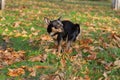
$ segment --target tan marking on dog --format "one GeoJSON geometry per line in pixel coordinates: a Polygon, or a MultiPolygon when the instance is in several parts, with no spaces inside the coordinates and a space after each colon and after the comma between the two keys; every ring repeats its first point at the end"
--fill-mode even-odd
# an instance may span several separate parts
{"type": "Polygon", "coordinates": [[[51,36],[55,34],[55,32],[51,32],[50,34],[51,36]]]}
{"type": "Polygon", "coordinates": [[[52,32],[62,32],[64,31],[60,28],[56,29],[53,27],[52,30],[52,32]]]}
{"type": "Polygon", "coordinates": [[[51,37],[56,40],[58,35],[57,34],[54,36],[51,37]]]}

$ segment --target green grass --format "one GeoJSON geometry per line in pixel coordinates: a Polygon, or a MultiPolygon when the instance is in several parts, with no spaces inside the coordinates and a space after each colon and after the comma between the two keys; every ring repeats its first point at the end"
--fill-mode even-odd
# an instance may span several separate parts
{"type": "MultiPolygon", "coordinates": [[[[93,2],[89,1],[88,3],[85,1],[72,0],[70,1],[66,0],[62,2],[54,0],[56,1],[32,0],[22,0],[21,2],[18,0],[10,0],[6,1],[6,8],[2,13],[2,15],[0,15],[0,46],[3,42],[4,35],[5,36],[9,36],[10,38],[10,42],[11,42],[9,47],[14,48],[15,51],[23,50],[26,52],[25,55],[25,60],[5,66],[1,69],[0,70],[0,76],[1,80],[7,80],[5,79],[13,80],[11,79],[17,80],[25,78],[27,80],[38,80],[40,76],[44,74],[48,75],[52,75],[56,73],[56,72],[60,73],[64,73],[65,79],[66,80],[73,80],[74,77],[79,77],[84,78],[87,76],[92,80],[97,80],[101,78],[106,78],[102,75],[106,72],[110,71],[111,72],[107,74],[109,79],[112,80],[119,80],[120,69],[119,68],[115,68],[114,63],[118,57],[118,60],[120,55],[120,50],[116,43],[113,40],[112,33],[114,32],[118,35],[120,35],[120,19],[119,21],[120,16],[119,11],[115,11],[110,8],[111,3],[107,2],[100,2],[96,1],[93,2]],[[78,45],[79,47],[78,49],[74,48],[72,52],[68,54],[69,53],[61,53],[60,57],[58,54],[50,51],[46,52],[45,49],[53,49],[55,43],[47,41],[43,41],[41,40],[41,36],[45,34],[48,35],[45,27],[46,25],[44,21],[44,17],[49,17],[47,18],[55,19],[59,17],[60,16],[62,16],[63,21],[65,19],[70,20],[75,23],[79,23],[81,26],[81,35],[78,39],[73,46],[78,45]],[[46,66],[50,66],[50,68],[44,69],[38,69],[36,73],[36,76],[34,77],[29,76],[30,72],[25,70],[25,74],[17,77],[11,77],[7,75],[8,71],[9,68],[14,69],[14,68],[18,68],[22,66],[30,66],[32,67],[36,65],[46,66]],[[45,54],[47,55],[47,59],[43,62],[38,62],[40,61],[35,62],[29,61],[29,58],[35,56],[39,55],[41,54],[45,54]],[[95,60],[87,60],[86,58],[91,54],[89,51],[95,52],[97,54],[95,60]],[[106,63],[113,63],[113,66],[110,66],[110,70],[106,70],[102,61],[106,63]],[[87,48],[88,52],[83,51],[86,49],[85,46],[86,44],[91,47],[91,46],[95,48],[93,49],[88,49],[87,48]],[[91,39],[94,40],[90,43],[88,42],[84,43],[81,42],[87,39],[91,39]],[[64,67],[61,63],[62,58],[63,59],[64,59],[66,63],[64,67]],[[15,23],[20,25],[16,27],[14,25],[15,23]],[[39,33],[36,35],[32,34],[35,32],[39,33]],[[24,37],[23,33],[25,30],[26,32],[24,37]],[[32,38],[33,42],[31,44],[30,41],[32,38]],[[36,29],[33,31],[30,29],[32,28],[36,29]],[[110,45],[107,47],[104,45],[106,44],[110,45]],[[20,34],[21,35],[17,36],[19,32],[20,34]],[[78,55],[81,54],[81,57],[78,55]],[[19,23],[16,22],[21,22],[19,23]],[[84,46],[82,47],[79,46],[84,46]]],[[[118,43],[119,45],[119,40],[118,43]]]]}

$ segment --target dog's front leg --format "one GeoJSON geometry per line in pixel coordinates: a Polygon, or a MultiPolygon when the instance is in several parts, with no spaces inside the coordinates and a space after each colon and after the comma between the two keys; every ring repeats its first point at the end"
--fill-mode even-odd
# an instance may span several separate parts
{"type": "Polygon", "coordinates": [[[62,47],[61,42],[61,40],[58,45],[58,53],[61,53],[62,49],[61,45],[62,47]]]}
{"type": "Polygon", "coordinates": [[[58,35],[57,39],[58,49],[58,53],[61,53],[62,49],[61,45],[62,47],[62,36],[60,35],[58,35]]]}

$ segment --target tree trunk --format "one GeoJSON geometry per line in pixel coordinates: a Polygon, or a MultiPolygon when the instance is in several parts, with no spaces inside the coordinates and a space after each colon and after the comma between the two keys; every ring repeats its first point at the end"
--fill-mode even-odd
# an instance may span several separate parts
{"type": "Polygon", "coordinates": [[[120,0],[112,0],[112,9],[116,10],[120,9],[120,0]]]}
{"type": "Polygon", "coordinates": [[[5,0],[0,0],[0,9],[3,10],[5,6],[5,0]]]}

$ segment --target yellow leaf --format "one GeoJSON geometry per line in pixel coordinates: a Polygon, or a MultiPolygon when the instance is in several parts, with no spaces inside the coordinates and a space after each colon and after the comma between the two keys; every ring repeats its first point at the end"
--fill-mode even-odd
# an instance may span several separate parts
{"type": "Polygon", "coordinates": [[[8,30],[8,28],[7,28],[3,31],[7,32],[8,30]]]}
{"type": "Polygon", "coordinates": [[[35,28],[33,27],[32,26],[31,31],[35,31],[35,28]]]}
{"type": "Polygon", "coordinates": [[[38,32],[33,32],[32,34],[35,36],[39,35],[38,34],[38,32]]]}

